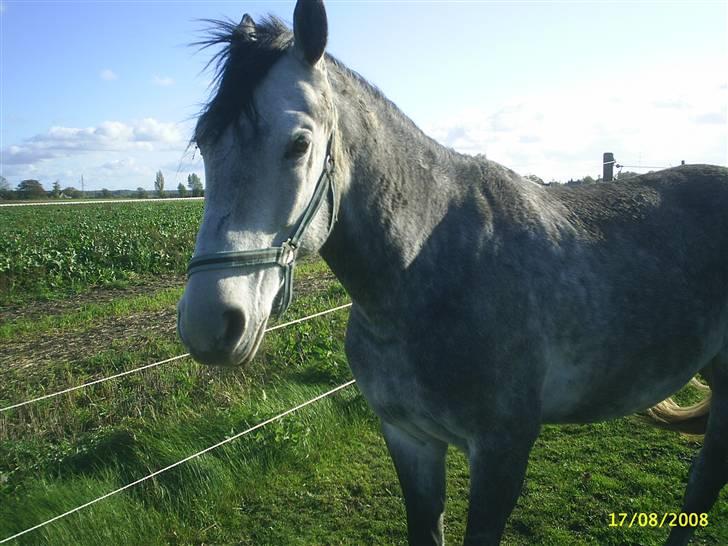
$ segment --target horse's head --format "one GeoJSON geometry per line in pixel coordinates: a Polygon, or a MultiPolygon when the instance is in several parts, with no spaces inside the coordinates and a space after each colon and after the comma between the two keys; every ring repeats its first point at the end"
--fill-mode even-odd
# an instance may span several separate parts
{"type": "Polygon", "coordinates": [[[206,179],[205,208],[185,291],[178,307],[178,332],[195,359],[206,364],[234,366],[249,362],[259,347],[270,313],[283,311],[290,300],[292,265],[298,251],[316,252],[326,240],[336,214],[337,198],[330,175],[330,150],[335,122],[332,94],[325,71],[324,51],[327,38],[327,18],[321,1],[299,0],[295,8],[293,35],[278,20],[268,20],[258,25],[246,14],[239,25],[222,24],[208,44],[228,44],[219,55],[218,90],[198,121],[194,137],[204,159],[206,179]]]}

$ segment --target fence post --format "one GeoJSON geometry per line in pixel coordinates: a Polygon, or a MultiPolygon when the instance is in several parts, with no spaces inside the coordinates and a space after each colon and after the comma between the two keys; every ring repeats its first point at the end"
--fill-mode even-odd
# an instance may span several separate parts
{"type": "Polygon", "coordinates": [[[614,157],[613,153],[608,152],[603,154],[603,181],[607,182],[613,180],[614,157]]]}

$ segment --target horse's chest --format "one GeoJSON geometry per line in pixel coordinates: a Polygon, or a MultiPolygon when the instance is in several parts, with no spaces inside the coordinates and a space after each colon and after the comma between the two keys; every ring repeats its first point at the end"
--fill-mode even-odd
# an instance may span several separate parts
{"type": "Polygon", "coordinates": [[[434,438],[457,445],[463,445],[466,435],[465,429],[456,417],[457,412],[452,412],[429,397],[414,375],[407,376],[389,373],[385,370],[378,370],[383,373],[376,373],[377,370],[369,370],[363,374],[353,370],[360,388],[372,408],[382,420],[397,427],[415,437],[423,439],[434,438]]]}
{"type": "Polygon", "coordinates": [[[395,368],[371,361],[362,365],[352,364],[352,369],[362,390],[370,404],[381,417],[389,421],[411,418],[417,414],[427,412],[427,401],[423,399],[418,382],[413,374],[409,374],[400,368],[395,368]]]}
{"type": "Polygon", "coordinates": [[[424,438],[433,437],[458,445],[463,445],[467,427],[457,417],[457,400],[452,400],[451,404],[443,404],[440,398],[432,395],[431,377],[423,377],[423,373],[413,358],[406,351],[405,344],[393,339],[383,340],[352,332],[351,325],[347,338],[347,356],[358,385],[371,407],[382,420],[394,425],[416,437],[424,438]]]}

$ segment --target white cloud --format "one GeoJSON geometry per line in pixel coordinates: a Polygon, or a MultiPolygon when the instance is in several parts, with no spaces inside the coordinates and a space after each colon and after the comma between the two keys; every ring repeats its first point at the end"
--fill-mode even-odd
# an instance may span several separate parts
{"type": "Polygon", "coordinates": [[[155,85],[164,87],[173,85],[175,80],[170,77],[162,77],[155,75],[152,80],[155,85]]]}
{"type": "MultiPolygon", "coordinates": [[[[57,177],[65,185],[75,185],[82,174],[86,180],[86,189],[120,189],[152,186],[156,171],[165,165],[177,165],[192,166],[183,162],[190,159],[187,147],[193,121],[179,124],[164,122],[154,118],[146,118],[129,122],[115,121],[105,121],[93,127],[76,127],[54,126],[43,132],[16,144],[0,149],[0,169],[13,185],[25,178],[36,178],[46,185],[51,184],[57,177]]],[[[194,170],[201,171],[201,160],[194,170]]]]}
{"type": "Polygon", "coordinates": [[[116,172],[122,171],[127,172],[134,172],[139,169],[137,162],[134,158],[125,158],[117,159],[104,163],[97,168],[103,171],[116,172]]]}
{"type": "Polygon", "coordinates": [[[424,124],[425,131],[444,144],[464,153],[480,153],[523,174],[534,173],[546,180],[553,179],[561,180],[601,174],[602,152],[613,152],[618,163],[669,166],[679,164],[683,158],[689,163],[702,162],[728,164],[728,127],[726,121],[726,105],[728,101],[724,72],[715,68],[726,65],[724,61],[690,65],[679,69],[664,67],[633,75],[620,75],[619,82],[592,82],[578,86],[570,85],[555,93],[517,97],[491,108],[465,108],[452,117],[424,124]]]}
{"type": "Polygon", "coordinates": [[[54,153],[48,150],[39,149],[35,149],[25,146],[16,146],[14,145],[0,150],[0,164],[5,165],[30,164],[45,159],[49,159],[55,157],[54,153]]]}
{"type": "Polygon", "coordinates": [[[705,112],[695,116],[694,121],[700,124],[718,124],[725,125],[728,121],[726,114],[727,109],[724,106],[721,110],[717,111],[709,112],[705,112]]]}
{"type": "Polygon", "coordinates": [[[110,69],[106,68],[108,69],[103,69],[99,74],[99,76],[102,80],[109,81],[117,80],[120,77],[115,72],[110,69]]]}
{"type": "Polygon", "coordinates": [[[19,145],[13,145],[0,150],[0,164],[31,164],[39,161],[63,157],[70,157],[96,151],[115,152],[133,150],[147,151],[176,150],[183,151],[187,143],[182,129],[178,124],[162,122],[153,118],[146,118],[130,123],[115,121],[106,121],[95,127],[80,128],[53,126],[45,133],[33,136],[19,145]]]}
{"type": "Polygon", "coordinates": [[[182,132],[177,124],[161,122],[153,118],[144,118],[135,125],[134,130],[134,140],[141,142],[152,142],[175,143],[180,143],[184,141],[182,132]]]}

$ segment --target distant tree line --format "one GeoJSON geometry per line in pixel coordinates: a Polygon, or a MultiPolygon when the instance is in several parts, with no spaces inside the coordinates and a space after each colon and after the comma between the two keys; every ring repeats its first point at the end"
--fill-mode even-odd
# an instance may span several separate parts
{"type": "MultiPolygon", "coordinates": [[[[580,179],[571,179],[565,183],[568,186],[572,186],[587,185],[604,182],[601,176],[598,176],[595,180],[592,176],[587,176],[580,179]]],[[[613,182],[623,181],[640,175],[640,173],[629,171],[624,171],[617,174],[613,182]]]]}
{"type": "Polygon", "coordinates": [[[0,177],[0,199],[10,200],[15,199],[27,200],[34,199],[61,198],[59,197],[73,198],[77,198],[81,197],[81,192],[75,188],[71,187],[67,187],[62,189],[59,181],[55,181],[51,191],[46,191],[41,182],[35,179],[30,179],[22,180],[13,191],[6,177],[0,177]]]}
{"type": "Polygon", "coordinates": [[[594,184],[601,181],[601,176],[596,179],[590,176],[586,176],[580,179],[569,179],[564,185],[570,186],[574,186],[589,185],[594,184]]]}
{"type": "MultiPolygon", "coordinates": [[[[577,186],[590,185],[603,182],[602,177],[598,176],[596,179],[590,176],[586,176],[578,179],[570,179],[565,182],[558,181],[553,179],[548,182],[546,182],[538,176],[533,174],[524,175],[524,178],[541,185],[547,186],[559,184],[567,186],[577,186]]],[[[639,175],[639,173],[628,171],[620,172],[617,178],[615,178],[614,182],[622,181],[639,175]]]]}
{"type": "MultiPolygon", "coordinates": [[[[39,180],[33,179],[23,180],[13,189],[6,177],[0,176],[0,200],[64,199],[92,198],[101,198],[106,199],[122,197],[126,198],[133,197],[142,199],[150,197],[148,192],[144,187],[139,187],[135,190],[116,190],[112,191],[106,188],[99,191],[87,191],[83,192],[72,186],[63,187],[58,179],[53,183],[51,191],[47,191],[39,180]]],[[[161,170],[156,173],[154,183],[155,194],[159,198],[184,197],[204,197],[204,188],[200,178],[196,173],[189,174],[187,178],[187,185],[180,183],[175,191],[164,191],[164,176],[161,170]]]]}

